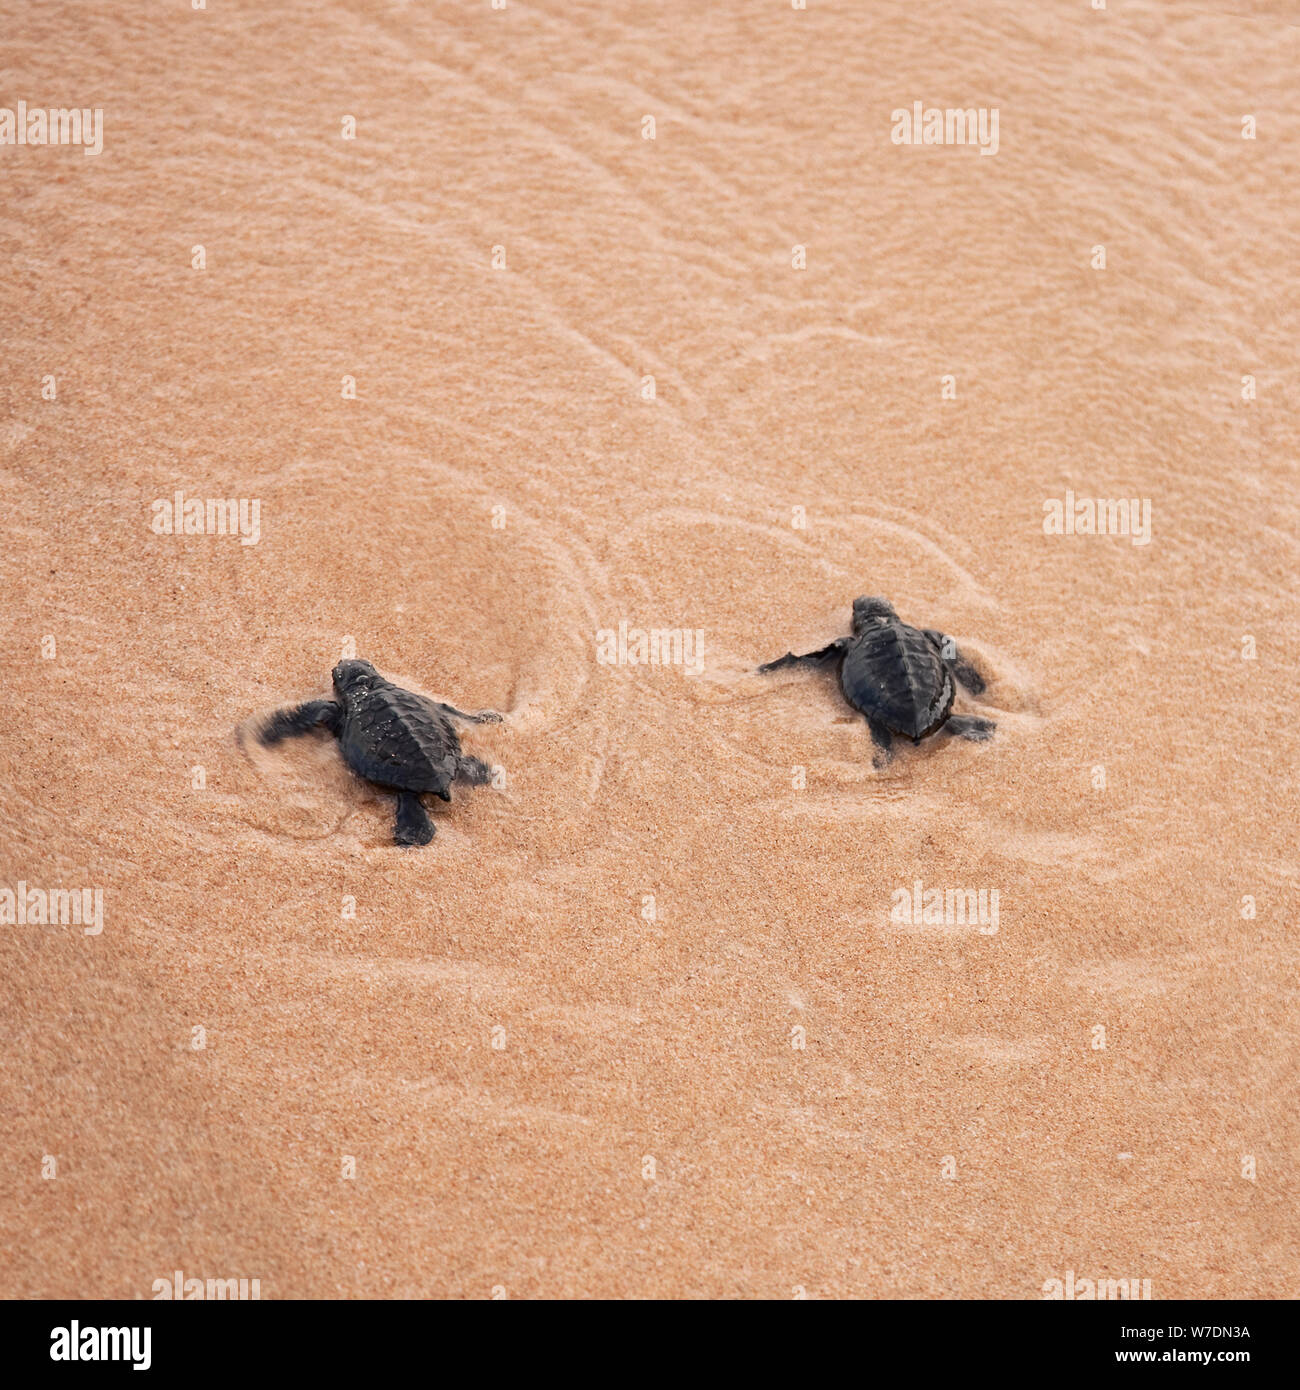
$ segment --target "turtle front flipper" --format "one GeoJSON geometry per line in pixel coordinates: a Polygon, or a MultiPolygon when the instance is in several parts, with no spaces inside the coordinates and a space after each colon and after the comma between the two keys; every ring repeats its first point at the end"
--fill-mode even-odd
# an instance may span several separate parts
{"type": "Polygon", "coordinates": [[[322,727],[337,736],[341,730],[342,712],[341,706],[336,702],[322,699],[308,702],[298,707],[283,709],[275,713],[259,731],[260,742],[268,745],[276,743],[288,737],[303,735],[318,727],[322,727]]]}
{"type": "Polygon", "coordinates": [[[394,839],[396,844],[406,848],[428,844],[435,836],[435,827],[421,802],[417,793],[403,790],[399,794],[394,839]]]}
{"type": "Polygon", "coordinates": [[[489,709],[483,710],[476,713],[465,712],[447,703],[439,702],[438,707],[447,715],[472,724],[499,723],[503,721],[503,717],[499,712],[489,709]]]}
{"type": "Polygon", "coordinates": [[[842,655],[847,645],[848,639],[840,638],[823,648],[812,652],[800,655],[789,652],[775,660],[764,664],[756,669],[762,674],[787,667],[803,664],[818,665],[842,655]]]}
{"type": "Polygon", "coordinates": [[[939,651],[941,657],[957,681],[970,693],[977,696],[983,693],[986,688],[986,681],[957,647],[953,639],[936,630],[925,630],[925,635],[939,651]]]}

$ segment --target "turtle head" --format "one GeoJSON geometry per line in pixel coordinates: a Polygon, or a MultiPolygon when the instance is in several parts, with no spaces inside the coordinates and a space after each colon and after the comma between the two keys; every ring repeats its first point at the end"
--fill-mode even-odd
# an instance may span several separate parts
{"type": "Polygon", "coordinates": [[[331,673],[336,694],[341,697],[350,694],[357,694],[373,685],[382,679],[374,666],[368,662],[357,658],[340,662],[331,673]]]}
{"type": "Polygon", "coordinates": [[[862,633],[872,622],[883,619],[888,620],[896,619],[897,615],[893,606],[887,599],[877,596],[861,596],[853,602],[852,630],[855,635],[862,633]]]}

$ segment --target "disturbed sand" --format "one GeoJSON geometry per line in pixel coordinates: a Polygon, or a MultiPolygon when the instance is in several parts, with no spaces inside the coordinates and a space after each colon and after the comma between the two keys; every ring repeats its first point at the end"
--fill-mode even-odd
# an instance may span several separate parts
{"type": "Polygon", "coordinates": [[[145,1298],[170,1275],[258,1278],[263,1296],[1037,1296],[1053,1277],[1149,1278],[1155,1298],[1298,1293],[1296,751],[1298,30],[1283,3],[844,4],[382,3],[0,5],[0,103],[103,108],[103,152],[0,145],[0,485],[4,507],[0,887],[101,888],[104,930],[14,922],[0,927],[0,1294],[145,1298]],[[392,801],[351,777],[324,738],[246,754],[235,734],[248,718],[321,693],[349,644],[398,682],[507,719],[464,738],[505,780],[431,808],[439,833],[427,850],[392,847],[392,801]],[[826,676],[752,669],[845,633],[852,598],[888,594],[907,620],[954,634],[987,674],[991,745],[933,739],[874,772],[866,730],[826,676]],[[891,111],[914,104],[998,108],[998,152],[892,142],[891,111]],[[1076,496],[1149,502],[1151,538],[1044,534],[1044,502],[1076,496]],[[257,502],[258,537],[156,534],[155,505],[176,495],[257,502]],[[595,634],[623,625],[688,631],[701,667],[602,664],[595,634]],[[898,920],[915,883],[997,893],[997,929],[898,920]]]}

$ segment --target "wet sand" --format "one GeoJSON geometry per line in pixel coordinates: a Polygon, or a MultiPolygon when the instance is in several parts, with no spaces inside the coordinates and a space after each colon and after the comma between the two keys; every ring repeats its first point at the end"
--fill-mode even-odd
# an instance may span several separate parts
{"type": "Polygon", "coordinates": [[[342,3],[24,6],[1,0],[0,102],[103,108],[103,152],[0,145],[0,486],[4,489],[0,885],[103,889],[103,931],[17,922],[1,927],[0,1294],[147,1298],[160,1277],[258,1278],[263,1297],[1039,1297],[1051,1278],[1150,1278],[1154,1298],[1297,1294],[1296,470],[1298,27],[1282,3],[758,6],[342,3]],[[505,784],[432,804],[437,839],[417,852],[392,847],[393,802],[350,776],[325,738],[248,754],[235,733],[252,716],[327,692],[330,667],[351,647],[401,683],[506,721],[466,733],[465,749],[501,767],[505,784]],[[856,594],[888,594],[906,620],[954,635],[988,677],[989,745],[935,738],[875,771],[866,730],[826,674],[754,674],[757,663],[841,636],[856,594]],[[924,106],[998,108],[998,150],[894,144],[891,111],[924,106]],[[1151,537],[1044,534],[1044,502],[1075,497],[1149,501],[1151,537]],[[156,534],[152,521],[175,495],[257,501],[258,536],[156,534]],[[596,633],[621,627],[690,632],[703,667],[602,664],[596,633]],[[899,920],[916,883],[997,893],[997,926],[899,920]]]}

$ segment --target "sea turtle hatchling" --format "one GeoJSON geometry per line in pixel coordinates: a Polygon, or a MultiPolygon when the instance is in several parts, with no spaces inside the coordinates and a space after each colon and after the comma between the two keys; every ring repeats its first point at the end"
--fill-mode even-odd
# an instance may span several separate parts
{"type": "Polygon", "coordinates": [[[258,732],[262,743],[270,744],[323,727],[338,738],[344,759],[353,772],[382,788],[398,793],[394,842],[401,846],[425,845],[433,839],[436,829],[420,800],[421,793],[434,793],[448,802],[453,781],[479,786],[491,782],[492,769],[478,758],[463,755],[452,719],[478,724],[501,721],[501,715],[488,709],[473,715],[399,687],[383,678],[369,661],[343,660],[332,672],[336,700],[318,699],[275,713],[258,732]]]}
{"type": "Polygon", "coordinates": [[[951,714],[957,682],[976,696],[985,690],[985,681],[945,635],[935,630],[917,628],[901,621],[889,600],[874,596],[862,596],[853,601],[852,636],[840,638],[823,648],[800,656],[790,653],[758,668],[761,673],[799,664],[821,665],[838,660],[841,686],[848,701],[864,715],[877,748],[876,765],[889,761],[894,733],[911,739],[914,744],[941,728],[972,741],[988,741],[996,727],[993,721],[981,717],[951,714]]]}

